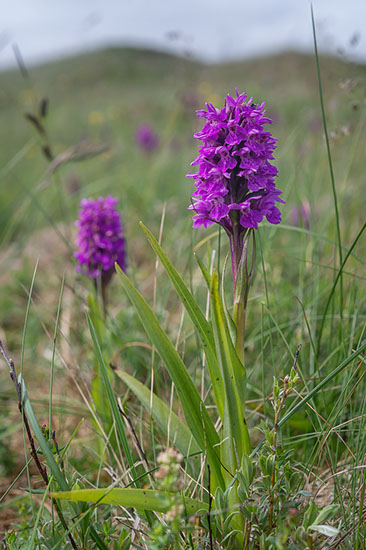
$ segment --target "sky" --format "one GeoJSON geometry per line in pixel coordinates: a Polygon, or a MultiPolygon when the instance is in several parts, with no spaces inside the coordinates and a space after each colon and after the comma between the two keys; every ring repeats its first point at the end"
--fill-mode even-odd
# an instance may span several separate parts
{"type": "MultiPolygon", "coordinates": [[[[108,46],[128,46],[147,47],[195,57],[208,62],[215,62],[264,55],[286,50],[313,51],[310,5],[309,0],[65,0],[61,2],[53,0],[0,0],[0,68],[15,66],[14,43],[18,46],[26,64],[30,65],[108,46]]],[[[319,50],[366,62],[366,0],[313,0],[319,46],[319,50]]]]}

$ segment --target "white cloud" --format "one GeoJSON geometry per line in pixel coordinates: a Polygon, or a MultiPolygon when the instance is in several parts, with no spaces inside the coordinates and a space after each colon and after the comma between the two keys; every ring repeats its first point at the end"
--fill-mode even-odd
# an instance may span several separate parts
{"type": "MultiPolygon", "coordinates": [[[[292,48],[311,51],[313,47],[310,12],[309,0],[179,0],[77,0],[65,0],[61,3],[41,0],[18,0],[14,2],[3,2],[1,12],[0,33],[18,44],[27,63],[63,56],[87,49],[92,49],[111,44],[148,45],[181,53],[189,49],[193,55],[211,61],[257,55],[292,48]]],[[[362,0],[313,0],[320,48],[336,53],[338,47],[346,48],[347,54],[366,61],[366,38],[362,34],[361,22],[366,20],[366,3],[362,0]],[[350,40],[357,31],[361,34],[357,46],[351,47],[350,40]]],[[[2,47],[0,39],[0,66],[14,64],[14,57],[10,46],[2,47]]]]}

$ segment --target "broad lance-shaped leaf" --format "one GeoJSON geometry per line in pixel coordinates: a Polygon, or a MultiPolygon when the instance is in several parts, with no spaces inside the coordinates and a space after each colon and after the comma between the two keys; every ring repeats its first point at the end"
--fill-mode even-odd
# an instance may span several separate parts
{"type": "Polygon", "coordinates": [[[22,406],[27,417],[36,439],[46,461],[51,473],[58,484],[63,491],[69,491],[69,486],[54,457],[48,443],[45,438],[40,427],[35,415],[29,399],[24,380],[20,374],[17,379],[21,385],[22,406]]]}
{"type": "Polygon", "coordinates": [[[215,270],[212,275],[211,290],[211,303],[215,338],[217,354],[223,377],[225,389],[225,404],[223,424],[223,442],[221,446],[223,463],[233,475],[239,466],[237,456],[240,462],[244,453],[250,454],[250,444],[248,431],[243,412],[242,400],[245,397],[239,395],[235,373],[235,370],[241,369],[242,373],[245,374],[244,368],[236,354],[226,323],[218,288],[218,275],[215,270]]]}
{"type": "Polygon", "coordinates": [[[224,488],[224,482],[219,459],[217,455],[219,442],[219,437],[195,386],[182,360],[166,334],[159,324],[153,312],[144,299],[116,263],[116,271],[123,286],[138,314],[148,336],[164,363],[175,385],[179,399],[187,424],[200,448],[206,455],[211,468],[213,489],[219,485],[224,488]]]}
{"type": "MultiPolygon", "coordinates": [[[[88,502],[117,505],[127,507],[132,507],[139,511],[148,510],[165,513],[171,508],[171,493],[153,490],[122,488],[107,489],[87,489],[63,492],[51,493],[53,498],[75,501],[88,502]]],[[[181,496],[188,515],[194,514],[201,510],[208,511],[208,504],[203,502],[181,496]]]]}
{"type": "MultiPolygon", "coordinates": [[[[154,419],[157,423],[164,434],[167,435],[168,431],[168,423],[170,418],[170,434],[175,445],[181,453],[185,456],[199,452],[200,450],[188,427],[164,402],[153,393],[152,396],[152,407],[151,411],[154,419]]],[[[115,374],[123,380],[140,401],[144,408],[149,411],[151,400],[151,390],[132,376],[125,372],[116,370],[115,374]]]]}
{"type": "Polygon", "coordinates": [[[215,351],[214,339],[212,329],[191,293],[172,264],[168,257],[151,232],[140,222],[141,227],[145,233],[150,244],[156,254],[159,258],[164,268],[179,296],[197,331],[203,346],[206,358],[217,407],[220,417],[222,418],[224,403],[223,394],[224,396],[224,388],[222,378],[215,351]]]}
{"type": "MultiPolygon", "coordinates": [[[[90,489],[59,492],[49,494],[53,498],[82,502],[89,502],[122,506],[127,508],[132,507],[139,511],[148,510],[164,513],[168,512],[171,507],[171,498],[172,494],[161,491],[154,490],[114,488],[112,489],[107,488],[105,489],[90,489]]],[[[207,514],[209,507],[208,503],[185,497],[181,494],[181,502],[184,506],[185,512],[188,516],[199,513],[207,514]]],[[[241,528],[235,517],[232,517],[231,522],[233,529],[240,530],[241,528]]],[[[215,508],[215,501],[213,501],[213,508],[215,508]]]]}
{"type": "MultiPolygon", "coordinates": [[[[224,310],[230,335],[234,343],[236,336],[236,328],[234,322],[230,313],[226,306],[223,292],[222,291],[223,296],[223,302],[224,310]]],[[[195,258],[205,280],[209,291],[210,291],[212,282],[212,278],[206,267],[195,252],[195,258]]],[[[224,283],[227,260],[229,255],[227,255],[224,263],[222,275],[221,280],[221,285],[223,291],[224,288],[224,283]]]]}

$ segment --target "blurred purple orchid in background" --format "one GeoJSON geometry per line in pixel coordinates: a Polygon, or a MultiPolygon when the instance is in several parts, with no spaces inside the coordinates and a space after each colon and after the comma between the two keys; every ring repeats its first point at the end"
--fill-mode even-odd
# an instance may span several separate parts
{"type": "Polygon", "coordinates": [[[115,207],[118,201],[115,197],[107,196],[106,198],[100,197],[96,200],[90,199],[83,199],[80,204],[79,220],[74,223],[79,227],[77,239],[78,251],[73,254],[78,262],[76,269],[78,272],[87,274],[91,278],[97,281],[98,277],[101,277],[103,287],[107,284],[113,275],[115,262],[120,266],[122,270],[126,270],[126,250],[125,241],[123,234],[120,215],[115,207]]]}
{"type": "Polygon", "coordinates": [[[310,221],[311,209],[309,201],[305,200],[301,202],[300,206],[294,206],[291,210],[291,218],[293,226],[301,226],[307,229],[311,228],[310,227],[310,221]]]}
{"type": "Polygon", "coordinates": [[[159,139],[157,134],[154,129],[150,125],[144,124],[139,127],[136,133],[136,141],[141,149],[147,153],[151,153],[156,150],[159,144],[159,139]]]}

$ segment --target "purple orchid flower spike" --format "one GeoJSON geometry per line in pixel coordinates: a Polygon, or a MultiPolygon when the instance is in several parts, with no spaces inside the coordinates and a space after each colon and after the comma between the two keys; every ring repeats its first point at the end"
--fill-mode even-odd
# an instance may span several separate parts
{"type": "Polygon", "coordinates": [[[274,160],[273,154],[277,140],[263,127],[267,124],[271,124],[272,120],[265,116],[264,103],[258,105],[253,102],[253,97],[248,100],[245,93],[241,94],[236,89],[236,98],[228,95],[221,110],[216,108],[210,103],[206,104],[207,110],[197,110],[197,116],[207,119],[203,129],[195,134],[195,138],[203,142],[197,158],[191,165],[198,165],[198,171],[187,175],[195,180],[196,189],[192,197],[192,203],[189,209],[193,210],[193,227],[207,226],[216,223],[226,231],[230,240],[234,293],[234,321],[237,327],[238,339],[240,330],[244,334],[244,322],[248,289],[253,275],[255,251],[254,231],[265,217],[273,225],[281,222],[281,214],[275,203],[286,203],[280,197],[281,191],[276,188],[274,179],[277,175],[277,169],[270,161],[274,160]],[[249,240],[252,235],[253,241],[251,260],[252,266],[248,267],[249,240]]]}
{"type": "Polygon", "coordinates": [[[103,288],[108,284],[114,272],[115,261],[124,271],[127,265],[125,240],[123,234],[120,215],[115,207],[119,200],[108,195],[106,198],[100,197],[96,200],[88,199],[83,199],[80,204],[79,220],[74,223],[79,229],[77,240],[78,251],[73,254],[78,262],[76,269],[79,273],[84,273],[94,280],[95,284],[100,276],[103,288]]]}

